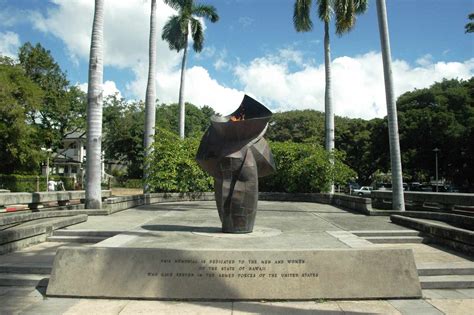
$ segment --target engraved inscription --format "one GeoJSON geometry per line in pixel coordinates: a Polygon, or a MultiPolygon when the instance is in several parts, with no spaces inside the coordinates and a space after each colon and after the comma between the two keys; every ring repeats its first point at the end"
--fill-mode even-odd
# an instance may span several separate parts
{"type": "Polygon", "coordinates": [[[207,279],[211,278],[260,279],[303,279],[319,278],[319,273],[313,270],[307,270],[306,261],[297,257],[289,259],[223,259],[161,259],[156,271],[151,271],[146,274],[150,277],[185,279],[207,279]]]}

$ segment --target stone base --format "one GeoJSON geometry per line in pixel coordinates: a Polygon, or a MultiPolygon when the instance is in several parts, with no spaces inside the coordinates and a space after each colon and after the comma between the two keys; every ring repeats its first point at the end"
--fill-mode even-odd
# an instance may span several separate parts
{"type": "Polygon", "coordinates": [[[75,247],[63,247],[58,250],[46,295],[53,296],[159,299],[252,300],[359,299],[388,298],[421,298],[421,290],[412,250],[408,249],[357,249],[303,250],[219,250],[215,249],[201,250],[181,250],[157,248],[118,247],[103,247],[98,246],[85,248],[75,247]]]}

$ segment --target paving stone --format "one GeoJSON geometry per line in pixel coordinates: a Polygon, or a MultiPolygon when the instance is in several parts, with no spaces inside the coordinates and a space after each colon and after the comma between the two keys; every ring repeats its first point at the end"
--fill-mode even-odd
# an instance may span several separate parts
{"type": "Polygon", "coordinates": [[[424,298],[429,299],[462,299],[469,298],[469,296],[465,294],[464,294],[458,290],[450,289],[429,289],[425,290],[422,290],[423,296],[424,298]]]}
{"type": "Polygon", "coordinates": [[[232,302],[186,302],[164,301],[130,301],[119,313],[120,315],[149,314],[174,314],[179,315],[184,314],[188,315],[193,314],[200,314],[204,315],[221,314],[232,314],[232,302]]]}
{"type": "Polygon", "coordinates": [[[10,289],[10,287],[0,287],[0,296],[1,296],[7,293],[10,289]]]}
{"type": "Polygon", "coordinates": [[[319,302],[309,301],[307,302],[236,302],[233,303],[233,315],[256,314],[295,314],[313,314],[321,312],[325,313],[327,312],[333,315],[340,314],[344,314],[336,302],[319,302]]]}
{"type": "Polygon", "coordinates": [[[21,315],[50,315],[63,314],[70,308],[75,304],[79,302],[80,299],[68,298],[47,298],[39,302],[29,306],[22,310],[21,315]]]}
{"type": "Polygon", "coordinates": [[[86,314],[91,315],[95,314],[100,315],[114,315],[119,314],[122,309],[130,302],[126,300],[117,300],[95,299],[80,299],[65,311],[64,314],[73,315],[86,314]]]}
{"type": "Polygon", "coordinates": [[[463,315],[472,314],[474,309],[474,299],[433,299],[427,301],[434,306],[442,312],[446,314],[453,315],[463,315]]]}
{"type": "Polygon", "coordinates": [[[25,309],[42,301],[42,298],[32,297],[9,296],[2,295],[0,298],[0,314],[17,314],[25,309]]]}
{"type": "Polygon", "coordinates": [[[474,289],[457,289],[456,291],[461,293],[467,297],[470,298],[474,298],[474,289]]]}
{"type": "Polygon", "coordinates": [[[4,295],[7,296],[15,296],[22,297],[20,296],[27,297],[34,297],[43,298],[44,294],[44,290],[38,290],[37,288],[33,287],[23,287],[11,286],[8,286],[3,288],[8,288],[4,295]]]}
{"type": "Polygon", "coordinates": [[[341,309],[345,314],[350,312],[354,314],[358,313],[383,314],[390,314],[397,315],[401,314],[395,307],[386,301],[338,301],[337,303],[341,309]]]}
{"type": "Polygon", "coordinates": [[[443,315],[443,313],[438,310],[426,301],[424,300],[407,300],[403,299],[401,300],[389,300],[388,302],[396,308],[401,314],[405,314],[410,315],[410,314],[425,315],[443,315]]]}

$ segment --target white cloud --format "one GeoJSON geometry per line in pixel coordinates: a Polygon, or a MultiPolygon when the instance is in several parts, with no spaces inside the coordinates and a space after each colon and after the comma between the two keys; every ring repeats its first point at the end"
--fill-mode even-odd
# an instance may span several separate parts
{"type": "MultiPolygon", "coordinates": [[[[120,68],[133,68],[138,64],[148,62],[148,46],[150,2],[139,0],[115,0],[113,1],[105,1],[104,16],[104,64],[120,68]]],[[[33,14],[31,18],[35,27],[41,31],[53,34],[64,42],[72,58],[87,60],[90,48],[90,42],[94,5],[94,1],[86,0],[51,0],[56,5],[48,10],[45,16],[39,13],[33,14]]],[[[157,70],[173,68],[179,63],[179,55],[175,52],[168,49],[168,44],[161,40],[161,36],[157,36],[157,70]]],[[[157,30],[161,30],[168,18],[174,11],[161,1],[157,1],[157,30]]]]}
{"type": "MultiPolygon", "coordinates": [[[[281,50],[278,55],[271,55],[255,59],[247,64],[241,64],[235,67],[234,72],[246,92],[254,95],[274,110],[311,109],[324,111],[324,94],[325,86],[324,65],[304,65],[299,69],[291,71],[287,61],[283,61],[281,50]]],[[[386,106],[381,53],[370,52],[360,56],[335,58],[332,63],[332,94],[336,115],[369,119],[386,116],[386,106]]],[[[423,66],[411,67],[407,62],[400,60],[395,60],[392,66],[396,96],[416,88],[424,88],[444,78],[451,78],[468,79],[474,75],[474,58],[463,62],[429,62],[426,57],[423,66]]],[[[299,55],[286,52],[283,55],[299,55]]]]}
{"type": "Polygon", "coordinates": [[[430,54],[426,54],[416,60],[416,63],[421,66],[427,66],[433,63],[433,56],[430,54]]]}
{"type": "MultiPolygon", "coordinates": [[[[285,48],[247,62],[230,61],[225,50],[220,50],[216,47],[208,46],[199,58],[213,58],[214,70],[230,70],[234,77],[233,87],[228,87],[212,77],[206,68],[196,66],[187,70],[185,93],[185,100],[199,106],[208,105],[224,115],[232,111],[240,102],[244,91],[260,100],[274,110],[309,109],[324,111],[324,65],[316,63],[301,52],[293,48],[285,48]]],[[[150,1],[141,0],[115,0],[105,2],[104,57],[105,65],[133,71],[134,77],[126,84],[124,92],[136,99],[144,99],[147,76],[149,20],[150,1]]],[[[384,82],[381,55],[375,51],[361,55],[336,58],[332,64],[333,101],[337,115],[365,118],[382,117],[386,114],[384,82]]],[[[51,0],[55,4],[44,15],[37,13],[30,16],[37,29],[60,38],[65,44],[72,60],[88,60],[94,1],[87,0],[51,0]]],[[[474,73],[474,59],[461,62],[435,62],[431,55],[420,56],[415,67],[402,60],[394,60],[393,69],[396,96],[415,88],[424,88],[444,78],[469,79],[474,73]]],[[[177,102],[180,79],[180,63],[182,55],[170,50],[158,35],[157,46],[157,96],[160,102],[168,103],[177,102]]],[[[158,19],[157,27],[160,31],[168,18],[174,11],[159,0],[157,11],[158,19]]],[[[105,70],[105,94],[117,89],[105,70]]],[[[19,45],[14,41],[8,47],[19,45]]],[[[242,18],[242,22],[254,22],[242,18]]]]}
{"type": "Polygon", "coordinates": [[[6,32],[0,32],[0,55],[6,56],[15,59],[17,58],[17,52],[20,45],[20,40],[18,34],[8,31],[6,32]]]}
{"type": "MultiPolygon", "coordinates": [[[[200,106],[206,105],[210,106],[216,111],[222,114],[226,114],[230,113],[238,107],[244,95],[241,91],[223,86],[210,76],[209,72],[204,67],[195,66],[186,70],[185,87],[185,101],[200,106]]],[[[170,71],[166,72],[162,71],[157,73],[157,95],[160,103],[177,103],[180,83],[180,71],[170,71]]],[[[136,79],[128,84],[126,88],[133,94],[143,97],[147,80],[146,66],[142,66],[142,69],[138,68],[134,70],[136,75],[136,79]]]]}
{"type": "MultiPolygon", "coordinates": [[[[122,98],[122,94],[118,88],[117,89],[116,85],[114,81],[105,81],[103,84],[103,97],[112,96],[116,94],[120,98],[122,98]]],[[[86,93],[87,93],[88,88],[88,84],[87,82],[85,83],[77,84],[80,90],[81,90],[86,93]]]]}

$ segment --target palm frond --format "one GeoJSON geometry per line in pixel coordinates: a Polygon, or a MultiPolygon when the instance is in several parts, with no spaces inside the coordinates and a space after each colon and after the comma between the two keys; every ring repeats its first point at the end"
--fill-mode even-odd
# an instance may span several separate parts
{"type": "Polygon", "coordinates": [[[351,30],[355,22],[355,17],[354,0],[336,0],[334,7],[336,19],[336,33],[340,35],[351,30]]]}
{"type": "Polygon", "coordinates": [[[358,15],[362,14],[366,12],[368,8],[368,0],[355,0],[354,3],[355,13],[358,15]]]}
{"type": "Polygon", "coordinates": [[[182,27],[183,21],[179,16],[175,15],[171,16],[163,27],[162,38],[164,40],[168,43],[170,49],[173,50],[179,51],[183,49],[187,43],[186,38],[188,33],[182,31],[182,27]]]}
{"type": "Polygon", "coordinates": [[[191,35],[193,39],[193,47],[194,51],[198,52],[202,51],[203,47],[204,39],[204,34],[201,22],[198,19],[192,18],[190,22],[191,28],[191,35]]]}
{"type": "Polygon", "coordinates": [[[163,0],[165,4],[166,4],[177,11],[181,11],[185,6],[186,0],[163,0]]]}
{"type": "Polygon", "coordinates": [[[298,32],[302,32],[311,31],[313,24],[310,17],[311,8],[312,0],[295,0],[294,9],[293,20],[295,28],[298,32]]]}
{"type": "Polygon", "coordinates": [[[325,22],[329,22],[331,18],[331,16],[333,12],[334,1],[328,0],[318,0],[318,15],[320,19],[321,20],[325,22]]]}
{"type": "Polygon", "coordinates": [[[203,17],[208,19],[213,23],[217,22],[219,19],[216,8],[214,6],[210,5],[204,5],[198,4],[200,5],[194,5],[192,8],[192,14],[199,17],[203,17]]]}
{"type": "Polygon", "coordinates": [[[472,22],[468,23],[465,26],[465,33],[473,33],[474,31],[474,23],[472,22]]]}

